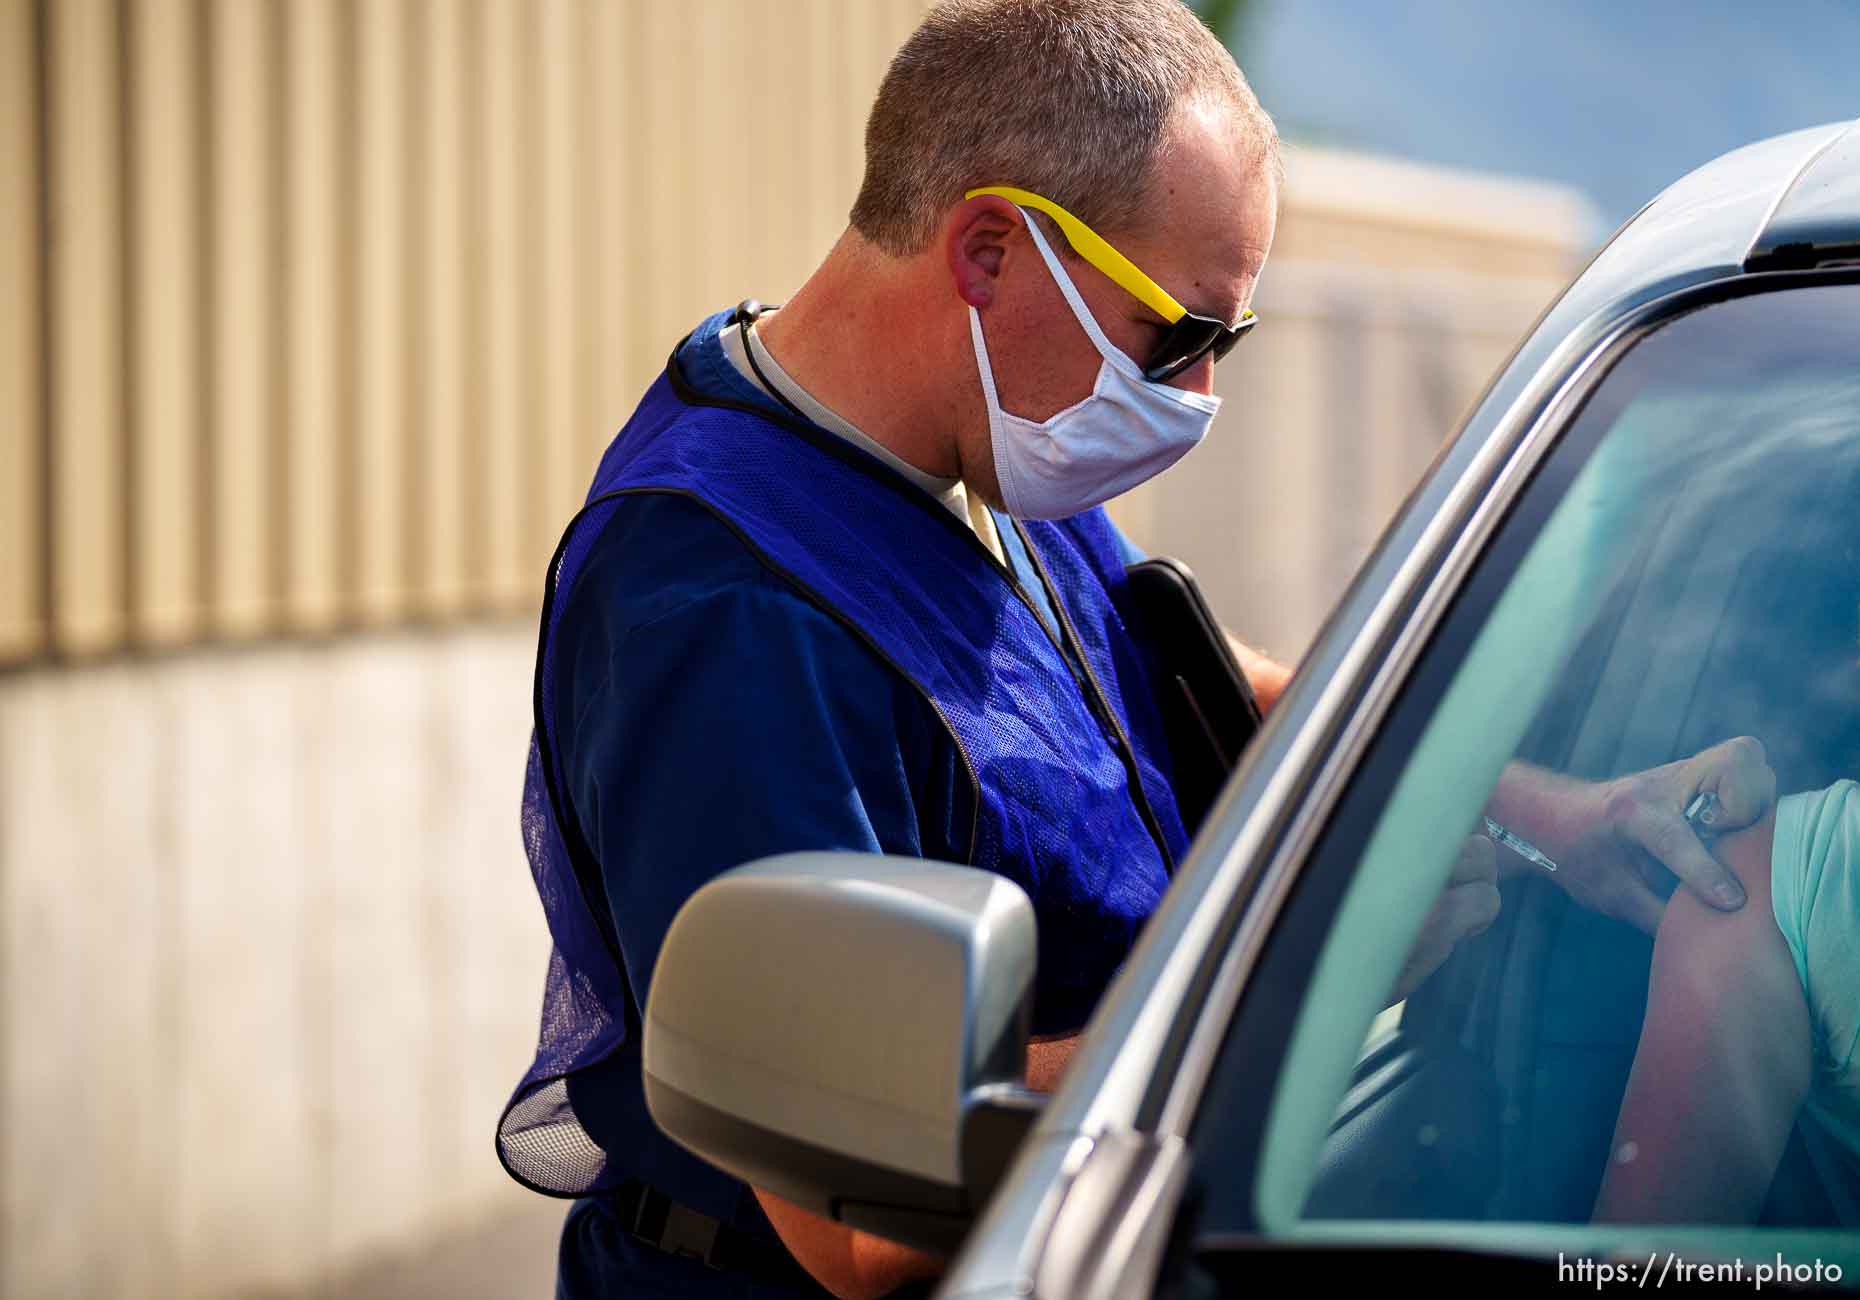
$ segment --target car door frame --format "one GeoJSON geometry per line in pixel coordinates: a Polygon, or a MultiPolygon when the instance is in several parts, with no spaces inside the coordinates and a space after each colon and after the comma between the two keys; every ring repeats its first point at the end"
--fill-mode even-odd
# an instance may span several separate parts
{"type": "Polygon", "coordinates": [[[1341,898],[1355,872],[1354,860],[1332,869],[1334,879],[1318,880],[1307,870],[1324,835],[1333,832],[1339,803],[1402,692],[1412,684],[1445,619],[1495,537],[1602,382],[1638,343],[1679,316],[1733,299],[1827,284],[1860,285],[1860,270],[1840,269],[1743,275],[1680,290],[1643,305],[1615,323],[1559,381],[1534,418],[1503,442],[1506,464],[1477,497],[1436,565],[1417,576],[1418,591],[1408,613],[1388,631],[1385,648],[1324,755],[1260,872],[1258,887],[1233,900],[1226,950],[1210,951],[1204,998],[1180,1008],[1188,1027],[1174,1056],[1159,1055],[1139,1116],[1159,1137],[1189,1141],[1221,1047],[1231,1034],[1244,1036],[1249,1052],[1248,1122],[1237,1127],[1229,1114],[1226,1130],[1249,1135],[1244,1146],[1222,1148],[1232,1176],[1256,1179],[1277,1083],[1312,973],[1330,928],[1327,921],[1290,928],[1282,917],[1295,888],[1309,887],[1334,900],[1341,898]],[[1275,970],[1261,965],[1270,940],[1275,970]]]}

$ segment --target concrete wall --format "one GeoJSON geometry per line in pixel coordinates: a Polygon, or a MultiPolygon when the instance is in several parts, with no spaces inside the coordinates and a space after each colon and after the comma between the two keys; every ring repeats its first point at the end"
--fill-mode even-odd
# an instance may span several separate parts
{"type": "Polygon", "coordinates": [[[520,845],[516,816],[529,709],[533,623],[523,620],[445,631],[174,657],[0,677],[0,1295],[11,1296],[219,1296],[262,1288],[309,1295],[370,1257],[417,1248],[525,1198],[493,1157],[493,1122],[532,1045],[548,943],[520,845]]]}

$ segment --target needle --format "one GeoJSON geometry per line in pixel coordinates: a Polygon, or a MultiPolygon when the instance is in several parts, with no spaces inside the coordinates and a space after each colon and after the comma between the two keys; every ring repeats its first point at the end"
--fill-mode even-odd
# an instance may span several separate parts
{"type": "Polygon", "coordinates": [[[1483,821],[1485,829],[1490,838],[1510,849],[1520,857],[1550,872],[1558,871],[1557,864],[1534,845],[1501,825],[1489,817],[1485,817],[1483,821]]]}

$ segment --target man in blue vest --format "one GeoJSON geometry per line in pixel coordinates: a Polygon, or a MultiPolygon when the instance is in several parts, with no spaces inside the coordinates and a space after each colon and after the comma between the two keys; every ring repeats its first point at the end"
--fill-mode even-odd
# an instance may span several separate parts
{"type": "MultiPolygon", "coordinates": [[[[936,1259],[805,1213],[707,1166],[656,1131],[641,1098],[639,1017],[658,948],[679,905],[719,871],[783,850],[846,849],[961,861],[1007,874],[1035,901],[1041,941],[1029,1083],[1047,1087],[1186,848],[1142,646],[1120,616],[1124,567],[1136,554],[1098,506],[1174,463],[1203,437],[1216,408],[1210,369],[1254,323],[1248,304],[1274,235],[1280,177],[1276,132],[1228,54],[1179,0],[953,0],[934,9],[891,64],[867,125],[867,172],[847,230],[812,277],[778,312],[748,303],[697,324],[609,448],[551,569],[538,655],[536,721],[523,814],[526,840],[554,939],[539,1054],[499,1126],[500,1152],[513,1175],[534,1189],[577,1197],[561,1242],[558,1295],[882,1295],[938,1270],[936,1259]]],[[[1573,784],[1526,772],[1511,778],[1512,804],[1662,823],[1618,792],[1607,816],[1573,784]]],[[[1488,920],[1497,895],[1476,870],[1437,907],[1428,935],[1441,954],[1488,920]]],[[[1702,888],[1724,873],[1694,841],[1663,856],[1702,888]]],[[[1238,646],[1260,703],[1269,709],[1288,672],[1238,646]]],[[[1656,904],[1604,882],[1590,900],[1624,913],[1656,904]]],[[[1726,818],[1755,818],[1728,796],[1726,818]]]]}

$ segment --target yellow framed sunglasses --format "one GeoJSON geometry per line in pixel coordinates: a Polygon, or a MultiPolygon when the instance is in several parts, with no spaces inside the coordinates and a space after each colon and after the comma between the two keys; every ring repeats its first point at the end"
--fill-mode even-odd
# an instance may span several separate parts
{"type": "Polygon", "coordinates": [[[1154,382],[1164,382],[1185,370],[1206,354],[1218,362],[1259,320],[1250,308],[1233,324],[1189,312],[1165,290],[1077,217],[1043,196],[1011,186],[985,186],[966,191],[965,199],[985,195],[999,196],[1019,206],[1039,211],[1055,220],[1074,252],[1163,318],[1171,328],[1143,366],[1144,377],[1154,382]]]}

